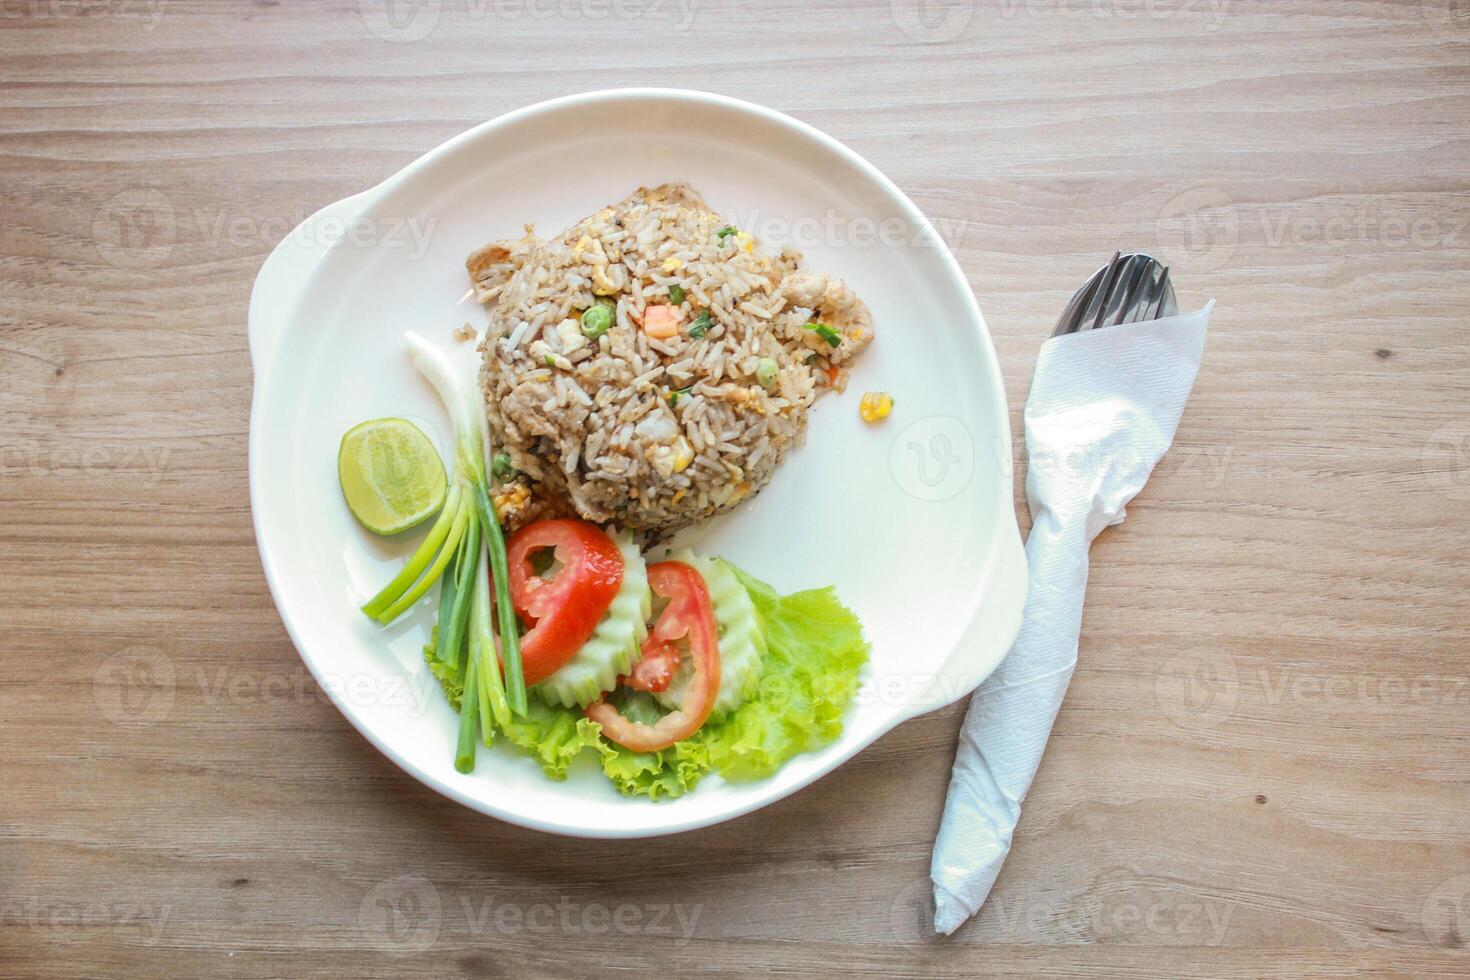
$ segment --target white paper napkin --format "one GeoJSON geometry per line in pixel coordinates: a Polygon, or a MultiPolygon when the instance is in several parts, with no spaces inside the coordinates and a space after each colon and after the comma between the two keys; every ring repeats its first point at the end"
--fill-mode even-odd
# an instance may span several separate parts
{"type": "Polygon", "coordinates": [[[1030,587],[1017,640],[999,668],[975,693],[963,724],[944,813],[932,859],[936,931],[949,935],[982,906],[1009,851],[1022,801],[1033,780],[1077,660],[1090,543],[1106,527],[1123,521],[1125,505],[1137,494],[1172,441],[1201,360],[1212,303],[1196,313],[1048,339],[1040,351],[1024,416],[1028,464],[1026,488],[1033,524],[1027,543],[1030,587]]]}

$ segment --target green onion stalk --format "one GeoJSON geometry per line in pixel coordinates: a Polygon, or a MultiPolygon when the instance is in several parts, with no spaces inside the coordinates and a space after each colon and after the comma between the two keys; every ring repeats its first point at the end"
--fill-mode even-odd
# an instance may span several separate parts
{"type": "Polygon", "coordinates": [[[412,331],[404,335],[416,369],[431,383],[450,414],[455,436],[454,478],[436,522],[399,574],[361,609],[381,625],[390,624],[421,599],[436,582],[440,583],[435,656],[458,670],[466,654],[456,766],[462,773],[473,770],[476,741],[491,745],[495,724],[504,729],[515,715],[525,716],[527,701],[517,621],[510,593],[505,539],[489,495],[486,462],[490,457],[488,424],[475,382],[442,350],[412,331]],[[499,622],[499,650],[493,627],[499,622]]]}

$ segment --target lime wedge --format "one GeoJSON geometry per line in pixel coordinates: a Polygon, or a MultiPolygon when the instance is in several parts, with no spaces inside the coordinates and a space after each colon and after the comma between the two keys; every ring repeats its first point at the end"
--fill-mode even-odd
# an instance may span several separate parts
{"type": "Polygon", "coordinates": [[[361,423],[347,432],[341,441],[338,464],[341,488],[349,508],[360,523],[375,534],[384,535],[398,534],[423,522],[439,510],[445,500],[447,480],[443,463],[436,449],[424,432],[411,422],[398,418],[382,418],[361,423]]]}

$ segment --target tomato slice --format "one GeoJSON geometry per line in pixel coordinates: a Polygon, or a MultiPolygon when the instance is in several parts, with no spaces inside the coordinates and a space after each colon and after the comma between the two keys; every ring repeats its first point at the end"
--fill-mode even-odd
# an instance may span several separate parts
{"type": "Polygon", "coordinates": [[[601,725],[605,737],[637,753],[659,751],[693,734],[703,726],[713,709],[721,682],[716,622],[706,584],[697,570],[683,562],[667,561],[648,566],[649,585],[656,594],[669,600],[644,646],[663,660],[672,649],[677,664],[678,654],[675,642],[687,637],[693,670],[681,708],[652,725],[631,721],[603,699],[587,706],[586,716],[601,725]]]}
{"type": "Polygon", "coordinates": [[[630,674],[623,678],[625,685],[631,689],[648,692],[665,691],[671,682],[680,660],[680,652],[677,645],[650,635],[643,645],[640,658],[634,666],[630,674]]]}
{"type": "Polygon", "coordinates": [[[545,680],[571,659],[592,634],[620,588],[624,570],[623,557],[610,537],[590,521],[558,519],[535,522],[514,533],[507,545],[509,584],[513,606],[529,630],[521,639],[521,655],[526,686],[545,680]],[[537,574],[531,557],[550,548],[554,553],[553,575],[547,577],[537,574]]]}

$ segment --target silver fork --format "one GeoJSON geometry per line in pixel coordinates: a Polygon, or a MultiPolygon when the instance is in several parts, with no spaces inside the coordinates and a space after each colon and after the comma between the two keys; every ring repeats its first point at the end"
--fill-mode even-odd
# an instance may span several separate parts
{"type": "Polygon", "coordinates": [[[1116,252],[1109,263],[1097,271],[1074,295],[1057,323],[1053,336],[1057,336],[1125,323],[1138,322],[1175,315],[1178,310],[1167,267],[1147,254],[1116,252]]]}

